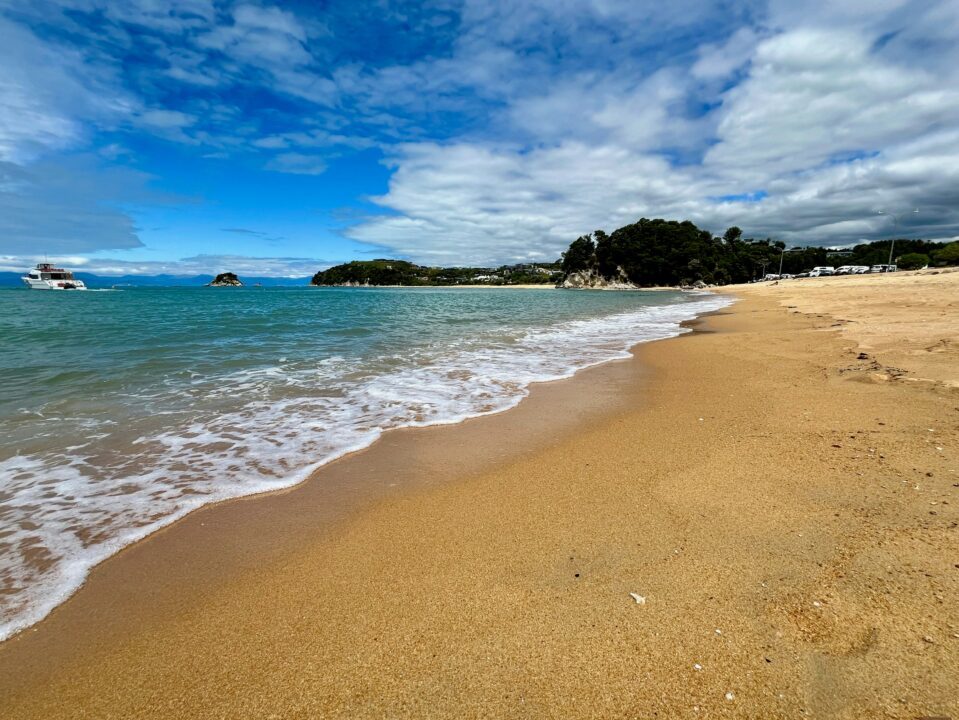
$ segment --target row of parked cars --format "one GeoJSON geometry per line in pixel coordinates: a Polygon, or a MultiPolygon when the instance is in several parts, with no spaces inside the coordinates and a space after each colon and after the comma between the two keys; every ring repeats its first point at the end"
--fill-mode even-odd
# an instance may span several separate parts
{"type": "Polygon", "coordinates": [[[886,264],[881,264],[870,266],[858,266],[850,265],[837,267],[827,266],[819,266],[815,267],[810,271],[798,274],[767,274],[762,280],[776,280],[809,277],[831,276],[836,275],[848,275],[874,273],[896,272],[898,267],[894,264],[890,265],[886,264]]]}

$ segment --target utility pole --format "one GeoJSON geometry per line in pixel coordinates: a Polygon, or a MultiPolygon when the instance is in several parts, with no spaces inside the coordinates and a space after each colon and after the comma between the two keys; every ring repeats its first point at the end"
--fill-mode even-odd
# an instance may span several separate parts
{"type": "MultiPolygon", "coordinates": [[[[878,214],[882,215],[887,214],[893,218],[894,224],[894,236],[898,231],[900,214],[895,214],[887,213],[883,210],[879,210],[878,214]]],[[[889,267],[892,265],[894,248],[896,238],[892,237],[891,242],[888,263],[889,267]]],[[[916,208],[911,212],[918,215],[919,210],[916,208]]]]}

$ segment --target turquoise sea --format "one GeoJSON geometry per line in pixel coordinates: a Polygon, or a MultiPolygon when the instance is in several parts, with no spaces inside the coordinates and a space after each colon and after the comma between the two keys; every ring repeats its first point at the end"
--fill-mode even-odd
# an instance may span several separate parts
{"type": "Polygon", "coordinates": [[[339,455],[370,445],[388,428],[446,423],[510,408],[524,397],[531,383],[566,377],[584,367],[627,356],[630,345],[681,333],[679,323],[729,302],[715,296],[674,292],[607,292],[506,289],[378,288],[246,288],[153,288],[76,292],[0,289],[0,640],[37,621],[78,587],[94,563],[205,503],[290,486],[339,455]]]}

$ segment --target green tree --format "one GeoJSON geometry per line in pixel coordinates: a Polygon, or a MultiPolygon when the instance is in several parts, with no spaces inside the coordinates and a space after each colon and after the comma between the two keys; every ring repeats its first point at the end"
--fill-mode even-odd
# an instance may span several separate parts
{"type": "Polygon", "coordinates": [[[591,268],[593,263],[596,247],[595,243],[590,235],[585,235],[580,237],[572,243],[567,251],[563,253],[562,266],[563,272],[567,274],[591,268]]]}
{"type": "Polygon", "coordinates": [[[937,263],[949,265],[959,264],[959,241],[948,244],[941,249],[933,253],[933,257],[937,263]]]}
{"type": "Polygon", "coordinates": [[[737,226],[732,226],[725,231],[723,238],[727,244],[735,243],[740,240],[743,234],[741,229],[737,226]]]}
{"type": "MultiPolygon", "coordinates": [[[[783,241],[744,239],[741,228],[731,226],[720,239],[688,222],[644,218],[607,234],[601,231],[577,239],[563,257],[562,268],[564,273],[590,268],[609,280],[618,277],[621,268],[629,280],[638,286],[675,285],[700,281],[719,284],[746,282],[778,269],[781,261],[783,273],[798,274],[820,265],[873,265],[885,263],[890,251],[890,240],[859,244],[851,252],[838,255],[836,251],[818,246],[799,246],[786,250],[783,241]]],[[[932,257],[941,264],[959,264],[959,242],[948,245],[917,239],[896,239],[895,244],[902,267],[922,267],[932,257]]]]}
{"type": "Polygon", "coordinates": [[[908,253],[898,258],[897,265],[900,269],[909,270],[918,269],[927,266],[929,263],[929,256],[921,253],[908,253]]]}

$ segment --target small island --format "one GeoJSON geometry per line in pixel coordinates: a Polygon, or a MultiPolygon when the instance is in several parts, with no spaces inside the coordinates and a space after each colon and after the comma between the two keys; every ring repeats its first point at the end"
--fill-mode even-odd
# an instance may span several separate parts
{"type": "Polygon", "coordinates": [[[206,286],[211,287],[242,287],[243,283],[239,279],[236,274],[229,272],[217,274],[215,279],[206,286]]]}

